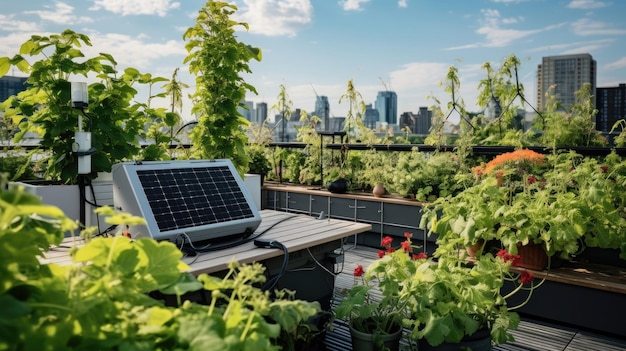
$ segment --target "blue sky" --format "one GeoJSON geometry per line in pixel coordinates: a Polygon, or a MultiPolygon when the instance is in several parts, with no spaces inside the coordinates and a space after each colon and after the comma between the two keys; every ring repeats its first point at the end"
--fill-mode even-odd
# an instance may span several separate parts
{"type": "MultiPolygon", "coordinates": [[[[347,102],[338,103],[347,83],[351,78],[366,103],[374,103],[378,91],[389,89],[397,92],[399,113],[407,111],[416,112],[420,106],[432,106],[434,96],[445,102],[451,100],[439,85],[451,65],[458,68],[461,81],[461,97],[469,110],[476,110],[476,86],[486,75],[479,67],[486,61],[496,66],[513,53],[523,62],[518,73],[528,101],[536,105],[536,69],[543,56],[580,53],[590,53],[598,63],[597,86],[615,86],[626,81],[626,1],[618,0],[238,0],[230,1],[239,7],[235,19],[249,23],[250,30],[237,33],[240,41],[261,48],[264,60],[250,63],[253,73],[243,77],[256,88],[259,95],[249,95],[247,99],[274,105],[281,84],[285,86],[295,108],[313,111],[315,94],[328,96],[333,116],[346,116],[347,102]]],[[[17,53],[20,44],[34,34],[49,35],[68,29],[89,35],[94,47],[83,50],[89,55],[105,52],[113,55],[122,69],[129,66],[169,78],[176,67],[180,67],[181,79],[192,87],[194,80],[182,62],[186,54],[182,37],[184,30],[194,24],[197,12],[206,2],[195,0],[83,0],[79,1],[13,0],[4,4],[0,17],[0,56],[12,56],[17,53]]],[[[189,119],[191,104],[188,100],[183,106],[185,119],[189,119]]]]}

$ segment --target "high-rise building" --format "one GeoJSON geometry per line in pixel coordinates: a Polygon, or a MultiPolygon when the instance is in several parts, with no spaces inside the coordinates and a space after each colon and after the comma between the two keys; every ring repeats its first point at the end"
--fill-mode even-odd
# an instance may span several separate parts
{"type": "Polygon", "coordinates": [[[254,118],[255,116],[253,102],[251,101],[245,101],[244,104],[246,105],[247,109],[241,106],[238,108],[238,112],[247,120],[251,122],[255,122],[254,118]]]}
{"type": "MultiPolygon", "coordinates": [[[[596,89],[596,108],[598,112],[596,116],[596,129],[603,132],[610,132],[615,123],[620,120],[626,118],[626,84],[622,83],[615,87],[600,87],[596,89]]],[[[621,131],[621,129],[617,129],[616,131],[621,131]]]]}
{"type": "Polygon", "coordinates": [[[366,107],[363,122],[365,126],[371,129],[376,129],[376,125],[379,121],[379,114],[378,110],[374,109],[371,104],[367,104],[366,107]]]}
{"type": "Polygon", "coordinates": [[[416,122],[414,133],[419,134],[429,134],[432,123],[432,111],[427,108],[429,107],[419,107],[419,110],[417,114],[415,124],[416,122]]]}
{"type": "Polygon", "coordinates": [[[322,123],[321,130],[324,131],[329,131],[330,125],[330,107],[329,102],[327,96],[317,96],[315,104],[315,110],[314,114],[321,119],[322,123]]]}
{"type": "Polygon", "coordinates": [[[256,121],[259,125],[260,124],[264,123],[267,118],[268,112],[268,108],[267,103],[263,102],[260,102],[256,104],[256,121]]]}
{"type": "Polygon", "coordinates": [[[397,94],[392,91],[379,91],[375,104],[375,108],[379,113],[379,122],[386,122],[391,125],[396,125],[398,113],[397,112],[397,94]]]}
{"type": "Polygon", "coordinates": [[[2,76],[4,77],[0,77],[0,102],[4,102],[8,97],[16,95],[20,92],[25,90],[29,87],[26,83],[27,77],[2,76]]]}
{"type": "Polygon", "coordinates": [[[545,94],[549,92],[555,96],[556,100],[560,102],[563,109],[567,111],[571,104],[575,103],[575,92],[579,90],[585,83],[591,84],[592,92],[596,92],[596,62],[590,54],[576,54],[572,55],[565,55],[542,57],[542,63],[538,65],[537,78],[537,104],[539,110],[544,110],[546,106],[546,98],[545,94]],[[554,89],[549,89],[554,85],[554,89]]]}

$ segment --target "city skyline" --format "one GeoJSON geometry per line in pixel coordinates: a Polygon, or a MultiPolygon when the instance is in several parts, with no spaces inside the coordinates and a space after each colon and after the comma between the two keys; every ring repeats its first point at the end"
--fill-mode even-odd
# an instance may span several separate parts
{"type": "MultiPolygon", "coordinates": [[[[514,54],[522,61],[519,71],[520,82],[525,86],[525,97],[536,106],[536,73],[543,56],[588,53],[597,61],[597,87],[617,86],[626,79],[626,29],[620,15],[626,12],[626,2],[590,0],[491,0],[463,1],[445,0],[436,2],[412,0],[332,0],[315,2],[308,0],[238,0],[233,2],[240,8],[232,18],[249,24],[250,30],[237,32],[238,40],[263,50],[263,61],[250,63],[252,74],[243,76],[246,81],[257,89],[259,95],[248,94],[246,101],[267,102],[270,119],[277,113],[271,110],[282,83],[293,103],[293,108],[314,112],[316,96],[328,96],[331,117],[346,116],[347,102],[338,103],[350,79],[366,104],[374,104],[379,91],[394,91],[398,96],[397,117],[404,112],[417,112],[421,106],[430,106],[435,102],[428,96],[434,96],[446,104],[451,98],[439,85],[451,65],[457,67],[461,82],[460,95],[469,111],[476,111],[476,87],[485,74],[480,67],[485,61],[497,66],[508,56],[514,54]]],[[[193,87],[194,79],[182,63],[186,53],[182,36],[185,29],[193,25],[198,11],[206,1],[137,0],[133,1],[94,0],[81,2],[57,1],[16,1],[6,4],[0,19],[0,57],[17,55],[20,45],[32,35],[51,35],[69,29],[89,35],[94,47],[82,48],[88,57],[101,52],[111,53],[118,62],[119,68],[136,67],[142,72],[169,78],[176,67],[180,67],[179,79],[193,87]]],[[[189,121],[191,104],[188,100],[184,102],[183,117],[189,121]]]]}

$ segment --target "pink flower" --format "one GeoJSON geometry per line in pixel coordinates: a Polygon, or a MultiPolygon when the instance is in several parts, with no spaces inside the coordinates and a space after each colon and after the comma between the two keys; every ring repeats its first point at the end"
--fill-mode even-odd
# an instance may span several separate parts
{"type": "Polygon", "coordinates": [[[404,237],[408,239],[412,238],[412,233],[408,232],[404,232],[404,237]]]}

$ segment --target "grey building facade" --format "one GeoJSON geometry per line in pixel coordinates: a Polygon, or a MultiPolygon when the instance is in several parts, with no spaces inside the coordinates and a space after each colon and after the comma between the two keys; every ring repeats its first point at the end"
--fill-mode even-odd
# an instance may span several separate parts
{"type": "Polygon", "coordinates": [[[585,83],[591,84],[592,93],[596,91],[597,64],[590,54],[584,54],[578,54],[542,57],[542,63],[538,65],[537,76],[537,105],[539,110],[545,110],[547,101],[546,97],[546,93],[554,94],[564,110],[568,111],[570,106],[575,102],[575,92],[581,88],[585,83]]]}

